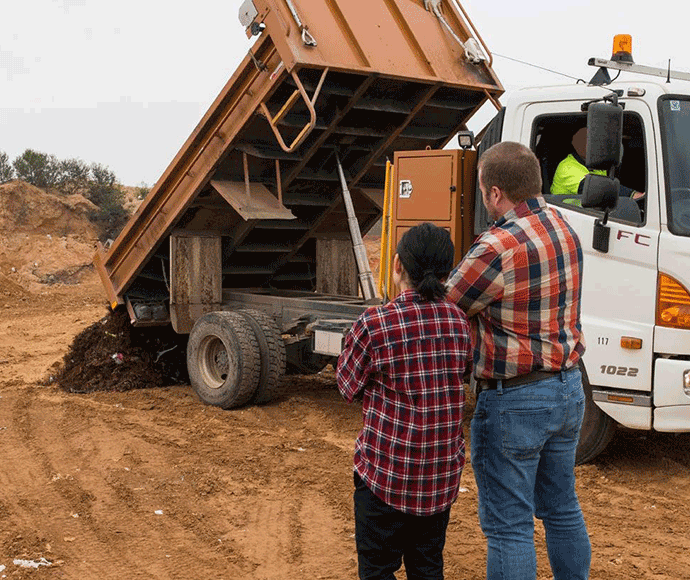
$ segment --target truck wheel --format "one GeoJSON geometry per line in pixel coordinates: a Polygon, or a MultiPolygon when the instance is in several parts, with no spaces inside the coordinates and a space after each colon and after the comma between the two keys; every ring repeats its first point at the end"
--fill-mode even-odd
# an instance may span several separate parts
{"type": "Polygon", "coordinates": [[[242,309],[238,311],[246,320],[252,328],[258,343],[260,358],[260,376],[257,388],[251,402],[261,404],[271,401],[274,396],[282,378],[285,374],[286,364],[286,357],[285,344],[279,329],[274,319],[266,313],[251,309],[242,309]]]}
{"type": "Polygon", "coordinates": [[[260,371],[259,364],[259,347],[251,327],[244,317],[234,312],[217,311],[204,315],[195,323],[189,336],[187,348],[187,364],[191,385],[204,403],[228,409],[246,404],[252,397],[258,385],[260,371]]]}
{"type": "Polygon", "coordinates": [[[584,368],[581,366],[583,386],[585,394],[585,413],[576,455],[576,464],[578,465],[586,463],[592,460],[604,450],[611,440],[616,429],[616,422],[603,412],[594,402],[592,398],[592,388],[587,378],[584,368]]]}

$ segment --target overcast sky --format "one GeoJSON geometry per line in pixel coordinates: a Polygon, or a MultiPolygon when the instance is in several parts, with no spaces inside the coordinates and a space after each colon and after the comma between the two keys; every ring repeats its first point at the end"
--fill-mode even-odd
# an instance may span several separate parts
{"type": "MultiPolygon", "coordinates": [[[[28,148],[50,153],[61,159],[75,157],[109,166],[124,185],[154,185],[251,46],[236,16],[242,0],[117,0],[0,0],[0,147],[12,160],[28,148]]],[[[624,2],[609,0],[464,0],[463,5],[495,56],[494,68],[507,90],[523,86],[568,83],[570,79],[508,60],[506,56],[589,80],[595,70],[585,65],[588,57],[610,57],[613,34],[631,33],[635,60],[641,64],[665,67],[670,57],[674,69],[689,71],[687,6],[679,0],[631,0],[624,2]]]]}

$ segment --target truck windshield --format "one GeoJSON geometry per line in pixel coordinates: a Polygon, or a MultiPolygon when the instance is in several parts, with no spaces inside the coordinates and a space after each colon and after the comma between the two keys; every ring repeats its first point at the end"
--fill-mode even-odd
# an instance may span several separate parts
{"type": "Polygon", "coordinates": [[[677,235],[690,236],[690,100],[673,97],[666,97],[660,101],[659,109],[661,118],[665,168],[668,222],[669,231],[677,235]]]}

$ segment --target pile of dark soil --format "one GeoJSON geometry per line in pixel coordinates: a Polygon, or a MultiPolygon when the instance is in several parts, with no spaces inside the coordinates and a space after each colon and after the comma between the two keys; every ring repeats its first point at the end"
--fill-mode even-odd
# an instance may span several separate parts
{"type": "Polygon", "coordinates": [[[69,392],[86,393],[97,391],[125,391],[134,389],[167,386],[174,384],[188,384],[188,376],[186,368],[186,336],[176,334],[171,326],[142,328],[133,328],[123,308],[109,314],[77,335],[63,360],[63,366],[54,380],[61,388],[69,392]]]}

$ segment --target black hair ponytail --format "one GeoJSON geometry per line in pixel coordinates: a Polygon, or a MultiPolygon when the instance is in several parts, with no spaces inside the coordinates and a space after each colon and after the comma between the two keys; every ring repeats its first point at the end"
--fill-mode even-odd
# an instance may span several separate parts
{"type": "Polygon", "coordinates": [[[409,229],[401,238],[396,251],[414,289],[421,295],[424,300],[440,300],[446,295],[445,287],[442,281],[447,277],[453,267],[454,253],[454,245],[447,230],[429,223],[423,223],[409,229]]]}

